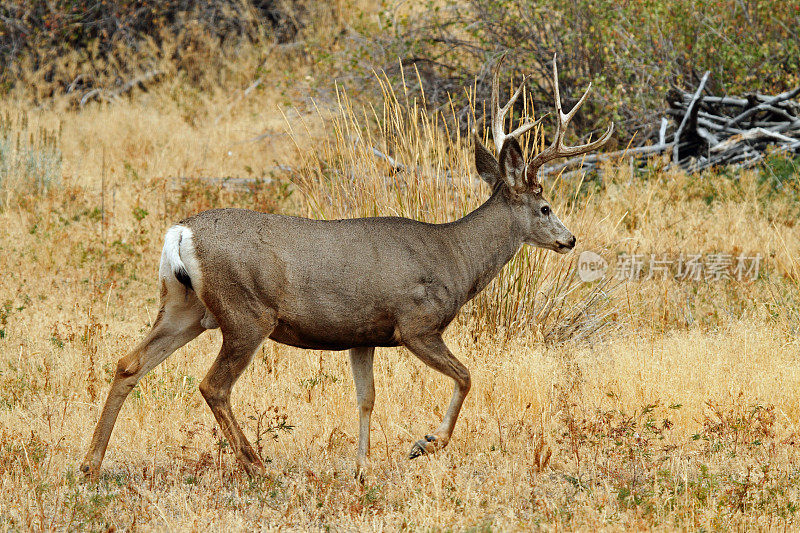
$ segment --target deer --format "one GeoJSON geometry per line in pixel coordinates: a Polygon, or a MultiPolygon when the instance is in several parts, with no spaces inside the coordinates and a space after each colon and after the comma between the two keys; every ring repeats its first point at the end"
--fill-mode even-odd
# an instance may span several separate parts
{"type": "Polygon", "coordinates": [[[492,190],[485,203],[459,220],[438,225],[399,217],[318,220],[232,208],[206,210],[179,222],[166,232],[159,268],[160,308],[150,331],[134,349],[118,361],[113,380],[80,471],[96,480],[122,403],[142,377],[171,354],[206,330],[221,329],[222,347],[199,387],[239,465],[251,477],[265,474],[264,464],[239,426],[231,407],[231,390],[265,339],[305,349],[349,352],[358,410],[357,478],[369,468],[370,422],[375,400],[373,363],[376,347],[404,347],[428,366],[452,379],[455,387],[440,426],[413,444],[408,459],[436,452],[447,446],[472,383],[470,372],[452,353],[441,336],[463,306],[483,290],[525,243],[562,254],[573,250],[577,240],[551,209],[538,174],[542,165],[557,158],[572,157],[601,148],[612,136],[613,122],[598,140],[575,146],[564,145],[566,127],[588,96],[592,84],[569,112],[562,111],[556,60],[554,56],[555,130],[552,143],[526,162],[518,138],[541,122],[527,119],[511,133],[505,133],[504,120],[525,86],[525,79],[502,108],[499,104],[501,57],[493,74],[491,100],[491,128],[497,159],[483,145],[474,127],[474,159],[477,172],[492,190]]]}

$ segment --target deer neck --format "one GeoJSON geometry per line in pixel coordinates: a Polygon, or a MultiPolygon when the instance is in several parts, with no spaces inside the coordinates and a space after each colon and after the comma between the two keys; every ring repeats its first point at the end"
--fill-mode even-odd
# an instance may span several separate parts
{"type": "Polygon", "coordinates": [[[466,300],[471,299],[486,287],[505,265],[512,259],[523,243],[522,233],[515,221],[511,207],[502,191],[496,191],[484,204],[451,225],[451,240],[456,257],[455,262],[461,277],[467,286],[466,300]]]}

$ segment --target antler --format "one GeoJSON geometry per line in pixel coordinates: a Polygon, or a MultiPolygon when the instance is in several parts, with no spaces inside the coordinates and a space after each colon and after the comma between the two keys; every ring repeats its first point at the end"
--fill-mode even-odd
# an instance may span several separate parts
{"type": "Polygon", "coordinates": [[[604,135],[597,140],[586,144],[571,147],[564,145],[564,137],[568,124],[586,99],[591,88],[591,83],[581,98],[568,113],[564,115],[561,104],[556,57],[554,53],[553,64],[554,87],[557,122],[553,143],[529,161],[527,170],[528,180],[532,182],[536,180],[538,169],[544,164],[552,160],[563,157],[572,157],[586,153],[602,147],[609,139],[614,129],[614,125],[612,121],[604,135]]]}
{"type": "Polygon", "coordinates": [[[521,93],[525,83],[525,78],[505,105],[501,108],[499,104],[499,78],[500,68],[505,58],[505,53],[499,59],[493,78],[492,87],[492,133],[498,156],[506,138],[511,137],[517,138],[539,124],[545,116],[533,122],[527,120],[519,127],[509,134],[504,133],[504,124],[505,116],[514,104],[521,93]]]}

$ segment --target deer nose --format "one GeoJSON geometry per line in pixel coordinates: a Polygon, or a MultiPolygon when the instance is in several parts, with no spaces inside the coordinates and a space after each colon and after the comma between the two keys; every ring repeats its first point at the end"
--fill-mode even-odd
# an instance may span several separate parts
{"type": "Polygon", "coordinates": [[[568,242],[570,248],[574,248],[576,244],[577,241],[575,236],[573,235],[568,242]]]}

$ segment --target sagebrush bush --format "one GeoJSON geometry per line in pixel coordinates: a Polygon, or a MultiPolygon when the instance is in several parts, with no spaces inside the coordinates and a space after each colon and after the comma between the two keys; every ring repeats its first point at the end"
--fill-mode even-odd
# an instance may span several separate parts
{"type": "Polygon", "coordinates": [[[7,113],[0,117],[0,210],[6,205],[11,197],[16,194],[39,194],[60,181],[62,157],[59,145],[59,132],[37,124],[29,124],[27,114],[23,112],[14,115],[7,113]]]}

